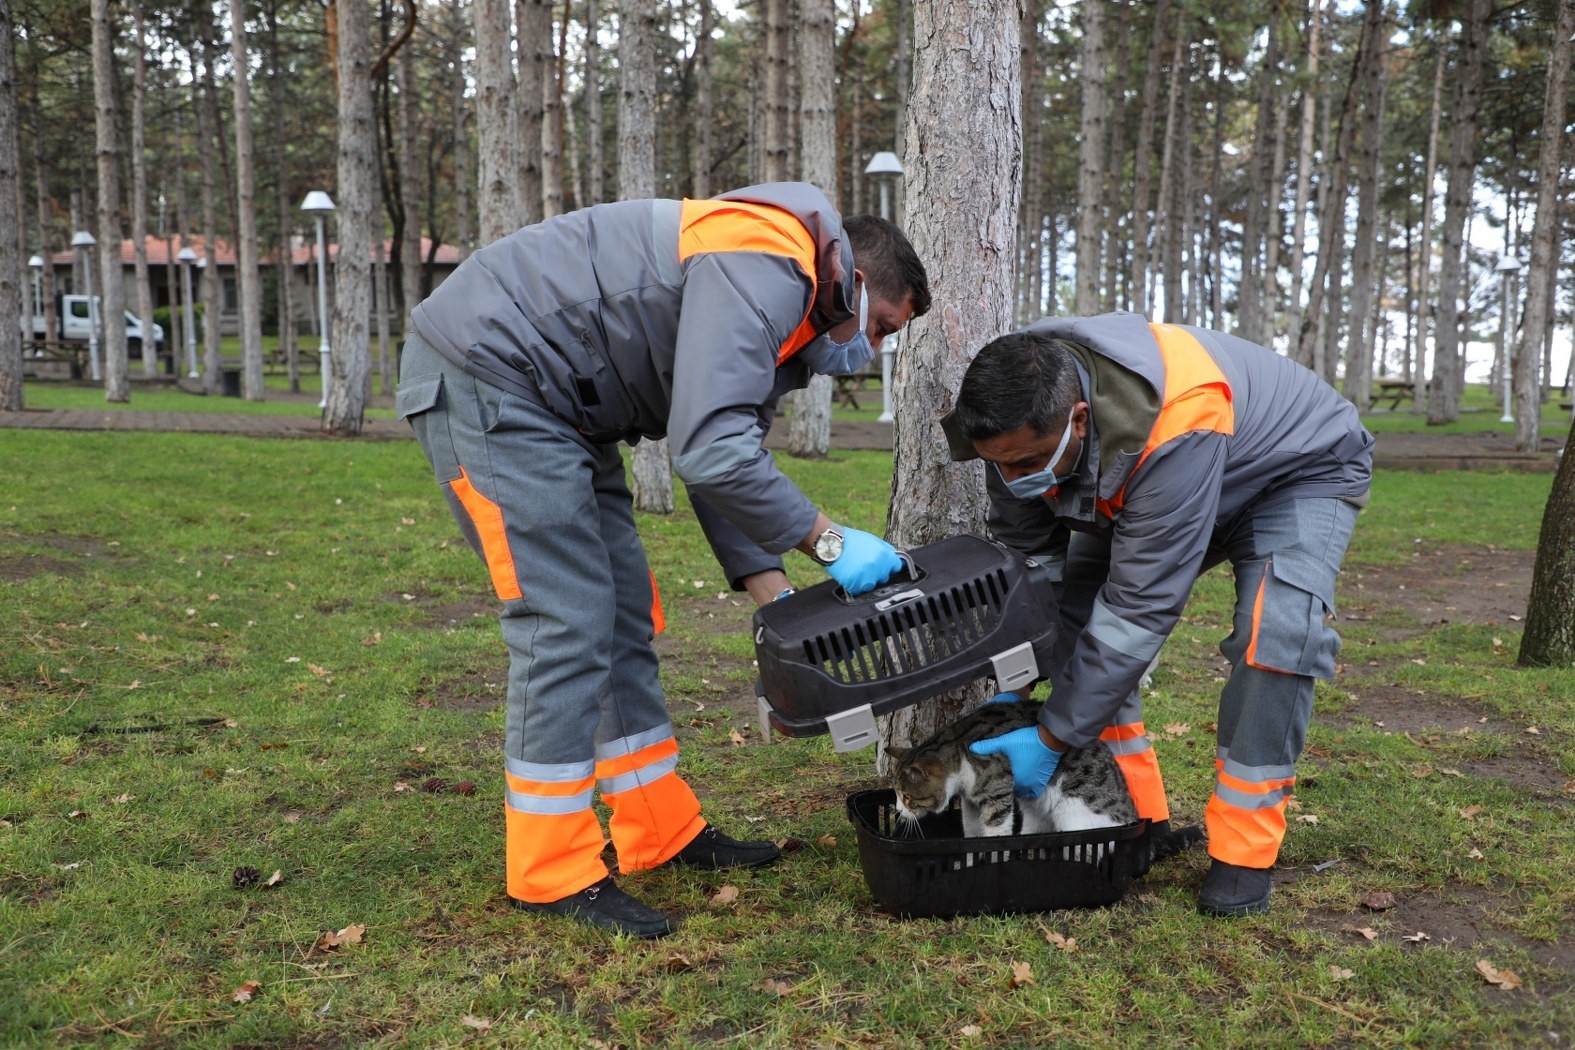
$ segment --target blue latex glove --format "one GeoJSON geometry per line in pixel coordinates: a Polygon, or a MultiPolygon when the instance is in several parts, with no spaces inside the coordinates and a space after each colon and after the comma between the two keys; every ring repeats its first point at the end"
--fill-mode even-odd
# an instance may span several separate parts
{"type": "Polygon", "coordinates": [[[1013,692],[1002,692],[991,697],[986,703],[1007,703],[1018,702],[1023,699],[1020,695],[1013,692]]]}
{"type": "Polygon", "coordinates": [[[843,553],[825,569],[851,595],[863,594],[885,582],[904,565],[893,546],[877,536],[851,528],[843,528],[843,553]]]}
{"type": "Polygon", "coordinates": [[[1005,754],[1011,764],[1016,795],[1028,798],[1038,797],[1044,790],[1059,764],[1061,754],[1044,745],[1036,725],[1021,728],[999,736],[977,741],[970,745],[970,750],[977,755],[1005,754]]]}

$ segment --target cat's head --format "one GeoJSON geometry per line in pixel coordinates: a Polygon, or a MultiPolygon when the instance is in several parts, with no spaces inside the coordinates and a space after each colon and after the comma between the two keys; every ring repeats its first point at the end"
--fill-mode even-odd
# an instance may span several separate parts
{"type": "Polygon", "coordinates": [[[951,801],[952,777],[938,756],[925,749],[902,751],[888,747],[887,753],[894,761],[894,786],[898,812],[905,819],[915,821],[921,817],[945,810],[951,801]]]}

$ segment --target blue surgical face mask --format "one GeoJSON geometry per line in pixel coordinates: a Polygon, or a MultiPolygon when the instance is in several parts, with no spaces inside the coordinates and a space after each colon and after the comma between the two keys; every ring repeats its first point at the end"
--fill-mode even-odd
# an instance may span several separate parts
{"type": "Polygon", "coordinates": [[[829,332],[821,335],[801,349],[797,355],[815,373],[825,375],[847,375],[858,371],[874,358],[874,349],[868,337],[868,299],[866,290],[861,286],[857,334],[844,343],[836,343],[830,336],[829,332]]]}
{"type": "MultiPolygon", "coordinates": [[[[1036,498],[1061,484],[1071,476],[1057,477],[1053,469],[1068,447],[1073,427],[1069,417],[1061,439],[1054,452],[1050,455],[1047,465],[1039,471],[1011,480],[1002,478],[1013,495],[1024,500],[1036,498]]],[[[1000,469],[997,463],[996,468],[999,474],[1000,469]]]]}

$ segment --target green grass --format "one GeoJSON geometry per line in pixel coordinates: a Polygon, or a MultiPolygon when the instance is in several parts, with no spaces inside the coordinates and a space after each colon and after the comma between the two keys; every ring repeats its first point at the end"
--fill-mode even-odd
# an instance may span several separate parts
{"type": "MultiPolygon", "coordinates": [[[[727,592],[687,509],[641,525],[669,614],[664,674],[688,776],[721,826],[806,843],[773,869],[750,873],[652,872],[627,880],[631,890],[682,917],[680,932],[657,944],[625,942],[507,909],[502,886],[500,647],[478,564],[460,539],[414,442],[269,441],[187,434],[6,431],[0,466],[0,580],[6,598],[0,649],[0,1045],[317,1046],[953,1046],[1530,1046],[1575,1029],[1568,928],[1575,917],[1569,794],[1494,773],[1520,762],[1575,779],[1575,672],[1515,670],[1516,623],[1421,623],[1409,607],[1363,592],[1372,616],[1344,621],[1346,676],[1323,687],[1298,790],[1299,812],[1282,860],[1299,878],[1279,888],[1271,916],[1229,924],[1194,913],[1201,854],[1162,865],[1112,909],[1031,916],[902,922],[880,914],[864,884],[843,798],[874,783],[871,751],[837,756],[823,738],[763,746],[749,720],[748,608],[727,592]],[[1406,736],[1355,718],[1371,661],[1384,686],[1414,692],[1418,703],[1472,706],[1512,731],[1406,736]],[[1440,915],[1471,913],[1492,943],[1449,942],[1440,915]],[[1474,967],[1483,957],[1527,979],[1516,993],[1487,988],[1474,967]],[[326,953],[312,948],[320,932],[365,924],[363,943],[326,953]],[[236,867],[283,873],[280,886],[234,888],[236,867]],[[1394,892],[1408,907],[1370,914],[1358,902],[1374,889],[1394,892]],[[474,795],[422,790],[428,777],[475,784],[474,795]],[[263,984],[253,1002],[231,1001],[245,980],[263,984]],[[1034,983],[1012,987],[1012,964],[1027,962],[1034,983]],[[1053,948],[1046,931],[1077,939],[1076,952],[1053,948]],[[741,890],[733,905],[712,902],[723,884],[741,890]],[[1433,941],[1404,942],[1415,918],[1433,941]],[[1372,943],[1341,927],[1374,927],[1372,943]]],[[[1349,560],[1353,572],[1398,572],[1419,548],[1529,550],[1549,476],[1380,473],[1349,560]]],[[[1149,714],[1178,817],[1199,820],[1213,770],[1211,732],[1230,579],[1207,575],[1166,651],[1149,714]]],[[[807,490],[854,525],[880,529],[890,480],[889,455],[842,452],[823,462],[785,462],[807,490]]],[[[813,583],[821,571],[794,555],[794,582],[813,583]]]]}
{"type": "MultiPolygon", "coordinates": [[[[1391,410],[1386,406],[1364,414],[1363,421],[1373,434],[1396,433],[1476,434],[1487,432],[1514,433],[1516,424],[1501,422],[1502,412],[1498,389],[1484,384],[1468,384],[1463,391],[1460,417],[1454,422],[1432,427],[1427,422],[1426,413],[1413,411],[1408,402],[1399,410],[1391,410]]],[[[1563,440],[1571,431],[1571,411],[1560,407],[1560,401],[1568,400],[1555,389],[1551,398],[1540,406],[1540,431],[1543,437],[1563,440]]]]}

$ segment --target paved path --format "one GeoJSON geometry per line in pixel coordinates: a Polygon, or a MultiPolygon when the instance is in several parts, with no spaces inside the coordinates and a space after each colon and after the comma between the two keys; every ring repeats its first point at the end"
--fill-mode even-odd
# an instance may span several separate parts
{"type": "MultiPolygon", "coordinates": [[[[90,409],[25,409],[19,412],[0,412],[0,427],[93,431],[153,431],[224,434],[287,438],[333,438],[323,433],[318,415],[272,415],[215,411],[169,413],[107,407],[90,409]]],[[[1543,438],[1541,454],[1527,456],[1514,451],[1512,435],[1499,430],[1467,434],[1431,433],[1380,434],[1374,459],[1379,466],[1415,469],[1507,469],[1549,472],[1557,467],[1559,440],[1543,438]]],[[[864,420],[832,422],[832,448],[839,450],[890,450],[893,426],[864,420]]],[[[413,436],[407,423],[384,419],[368,419],[358,440],[404,440],[413,436]]],[[[784,428],[777,428],[768,441],[768,447],[782,448],[784,428]]],[[[311,395],[279,395],[271,400],[310,400],[311,395]]],[[[391,399],[378,397],[373,399],[373,407],[386,407],[391,399]]]]}

